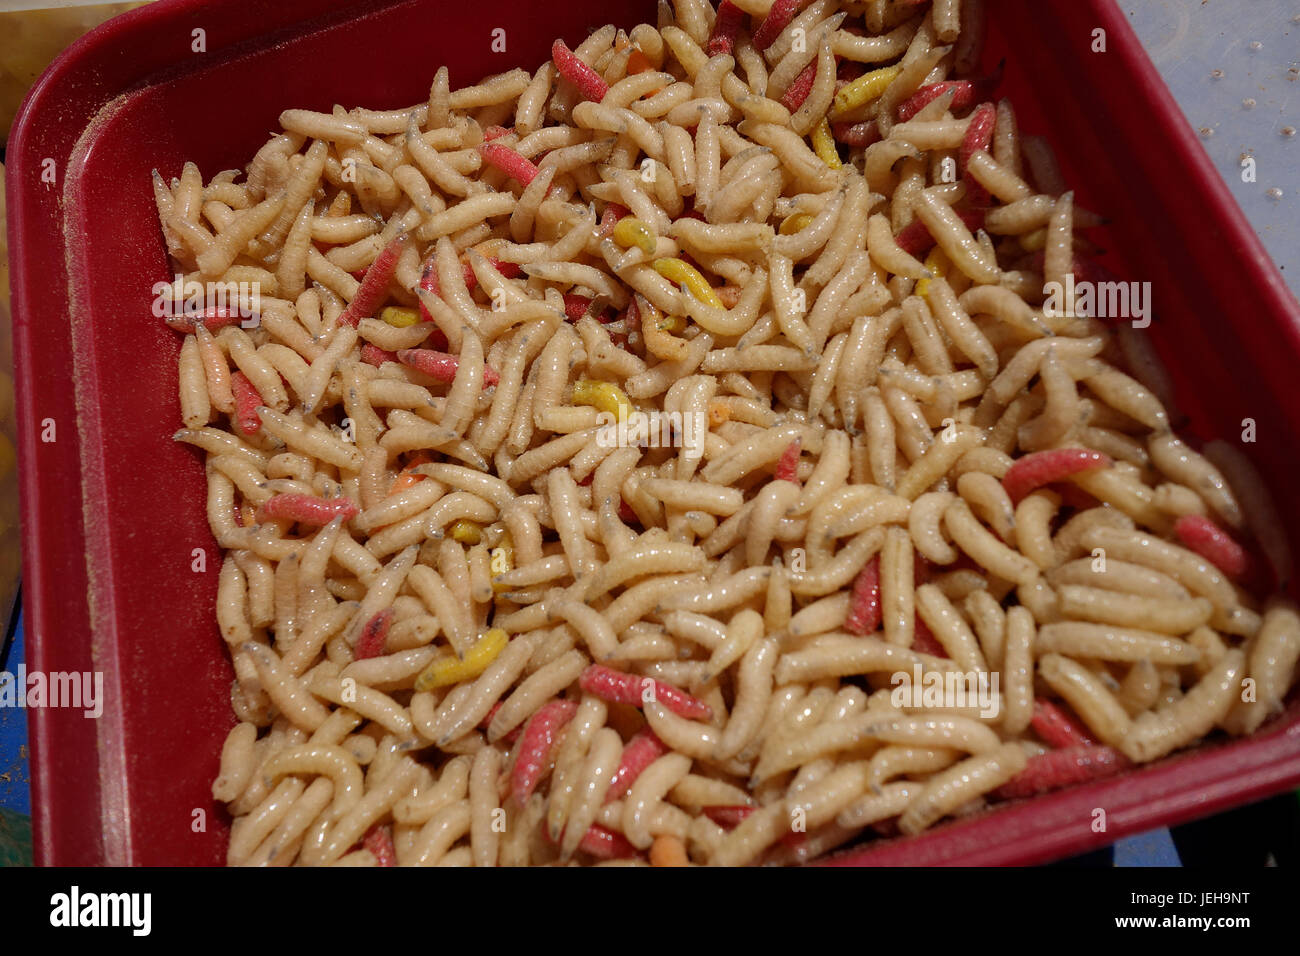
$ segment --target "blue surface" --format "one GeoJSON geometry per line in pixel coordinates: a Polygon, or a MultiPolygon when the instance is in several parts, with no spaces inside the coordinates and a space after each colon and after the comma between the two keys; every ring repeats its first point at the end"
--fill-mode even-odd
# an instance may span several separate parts
{"type": "Polygon", "coordinates": [[[1145,867],[1180,866],[1181,862],[1168,828],[1162,828],[1117,841],[1114,845],[1114,865],[1118,867],[1145,867]]]}
{"type": "MultiPolygon", "coordinates": [[[[30,815],[30,800],[26,710],[21,708],[0,708],[0,808],[30,815]]],[[[0,670],[13,673],[24,660],[24,636],[22,614],[19,608],[14,640],[3,660],[0,660],[0,670]]]]}

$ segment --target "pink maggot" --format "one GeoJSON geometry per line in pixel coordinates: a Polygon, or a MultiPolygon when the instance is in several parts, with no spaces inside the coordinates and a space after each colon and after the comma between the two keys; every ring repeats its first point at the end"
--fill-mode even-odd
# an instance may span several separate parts
{"type": "Polygon", "coordinates": [[[1012,780],[993,791],[993,795],[1005,799],[1027,797],[1068,786],[1113,775],[1127,768],[1131,764],[1121,753],[1112,747],[1099,745],[1083,745],[1049,751],[1029,758],[1026,768],[1012,780]]]}
{"type": "Polygon", "coordinates": [[[384,653],[388,636],[394,617],[393,608],[388,608],[377,613],[366,622],[354,648],[353,660],[363,660],[380,656],[384,653]]]}
{"type": "Polygon", "coordinates": [[[680,716],[690,719],[707,720],[712,717],[712,709],[709,705],[680,689],[660,681],[614,670],[594,663],[584,671],[579,680],[582,689],[607,701],[625,704],[639,708],[643,705],[643,682],[650,681],[653,685],[653,699],[680,716]]]}
{"type": "MultiPolygon", "coordinates": [[[[397,358],[403,364],[446,384],[451,384],[454,380],[459,364],[458,356],[431,349],[405,349],[397,351],[397,358]]],[[[484,388],[499,384],[499,373],[490,367],[485,366],[483,384],[484,388]]]]}
{"type": "Polygon", "coordinates": [[[880,627],[882,620],[882,606],[880,582],[880,562],[878,554],[865,564],[855,580],[850,601],[850,608],[845,624],[845,629],[851,633],[863,636],[873,633],[880,627]]]}
{"type": "Polygon", "coordinates": [[[557,39],[552,46],[552,59],[560,75],[574,85],[583,98],[593,102],[600,103],[608,92],[608,86],[602,77],[568,48],[562,40],[557,39]]]}
{"type": "Polygon", "coordinates": [[[324,526],[340,515],[346,521],[356,516],[360,510],[352,500],[345,497],[327,499],[311,495],[289,493],[273,496],[258,509],[257,520],[261,522],[268,520],[287,520],[306,525],[324,526]]]}
{"type": "Polygon", "coordinates": [[[1094,745],[1096,741],[1061,706],[1050,700],[1038,697],[1034,703],[1034,710],[1030,725],[1037,735],[1046,743],[1057,749],[1094,745]]]}
{"type": "Polygon", "coordinates": [[[408,233],[402,233],[389,242],[367,269],[355,295],[339,319],[339,325],[356,326],[362,318],[373,317],[386,296],[388,287],[395,273],[400,256],[409,239],[408,233]]]}
{"type": "Polygon", "coordinates": [[[546,773],[551,760],[552,752],[560,732],[577,711],[577,704],[571,701],[556,699],[542,706],[528,721],[524,728],[516,761],[511,773],[511,792],[517,804],[524,805],[546,773]]]}
{"type": "Polygon", "coordinates": [[[619,766],[611,780],[605,799],[606,803],[619,799],[628,792],[641,773],[657,759],[667,753],[668,749],[649,727],[645,727],[636,733],[625,745],[619,766]]]}
{"type": "Polygon", "coordinates": [[[1013,504],[1017,504],[1035,489],[1054,482],[1063,480],[1077,474],[1110,466],[1111,460],[1107,454],[1089,449],[1077,448],[1060,448],[1031,453],[1016,460],[1002,477],[1002,484],[1013,504]]]}

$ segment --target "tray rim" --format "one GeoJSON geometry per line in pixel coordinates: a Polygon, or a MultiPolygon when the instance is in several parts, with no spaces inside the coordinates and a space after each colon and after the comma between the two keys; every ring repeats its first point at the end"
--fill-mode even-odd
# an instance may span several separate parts
{"type": "MultiPolygon", "coordinates": [[[[1042,862],[1166,822],[1153,808],[1160,807],[1177,821],[1286,789],[1300,781],[1300,708],[1295,703],[1260,736],[1199,747],[1121,777],[1006,806],[977,819],[953,822],[917,837],[843,852],[823,861],[834,865],[905,862],[908,856],[924,857],[927,862],[969,865],[1042,862]],[[1028,849],[1014,840],[962,850],[959,838],[999,821],[1024,820],[1043,809],[1078,807],[1100,792],[1127,793],[1123,806],[1134,810],[1100,839],[1054,837],[1028,849]],[[1247,761],[1253,773],[1242,775],[1239,761],[1247,761]],[[933,850],[947,839],[952,852],[933,850]],[[1219,787],[1218,796],[1205,795],[1211,786],[1219,787]]],[[[32,185],[39,158],[29,155],[28,144],[46,119],[41,106],[69,93],[60,87],[78,85],[76,71],[84,58],[104,55],[124,33],[176,23],[204,8],[236,6],[231,0],[165,0],[108,21],[64,52],[31,91],[16,119],[10,143],[8,188],[13,236],[24,236],[33,221],[65,227],[71,214],[63,203],[51,218],[32,185]]],[[[1147,99],[1152,119],[1182,148],[1214,217],[1232,239],[1230,254],[1264,281],[1264,289],[1281,312],[1300,312],[1283,279],[1192,133],[1114,0],[1088,0],[1085,5],[1112,36],[1140,80],[1138,92],[1147,99]]],[[[13,243],[15,353],[20,425],[19,457],[23,527],[48,531],[51,491],[43,486],[36,436],[38,429],[31,398],[38,386],[36,353],[36,271],[54,269],[64,292],[76,258],[68,244],[62,262],[35,265],[13,243]]],[[[55,831],[59,787],[52,754],[68,740],[55,711],[39,710],[31,715],[33,811],[37,862],[66,863],[72,858],[55,831]]],[[[23,536],[25,593],[28,597],[29,658],[38,670],[51,658],[47,628],[60,588],[42,559],[47,554],[37,531],[23,536]]],[[[125,772],[120,760],[102,760],[112,750],[112,720],[97,724],[98,777],[93,798],[102,813],[115,806],[123,810],[116,771],[125,772]]],[[[95,857],[104,863],[129,859],[129,838],[107,826],[95,857]]],[[[76,462],[96,454],[95,429],[79,419],[76,462]]],[[[320,17],[338,14],[342,5],[326,0],[300,0],[292,9],[314,9],[320,17]]],[[[411,0],[380,1],[352,7],[358,18],[367,11],[403,5],[411,0]]],[[[56,158],[65,164],[88,144],[84,133],[71,137],[68,153],[56,158]]],[[[87,559],[80,569],[88,576],[93,570],[92,554],[107,543],[87,540],[87,559]]],[[[125,97],[145,86],[156,71],[117,92],[125,97]]],[[[104,610],[87,609],[87,633],[104,610]]],[[[245,42],[279,42],[251,33],[245,42]]],[[[73,344],[70,328],[57,331],[73,344]]],[[[91,539],[82,519],[82,537],[91,539]]],[[[64,192],[73,190],[70,174],[64,192]]]]}

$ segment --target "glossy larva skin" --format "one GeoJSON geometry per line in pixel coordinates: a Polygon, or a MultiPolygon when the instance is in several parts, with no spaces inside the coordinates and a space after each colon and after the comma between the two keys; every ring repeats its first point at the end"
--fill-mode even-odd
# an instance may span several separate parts
{"type": "Polygon", "coordinates": [[[474,865],[647,862],[657,865],[799,863],[886,824],[910,835],[983,806],[1097,778],[1194,744],[1218,728],[1249,734],[1280,707],[1300,653],[1300,616],[1255,586],[1263,569],[1286,582],[1290,551],[1260,484],[1231,445],[1194,450],[1171,432],[1168,379],[1141,338],[1070,308],[1077,281],[1103,275],[1087,232],[1101,217],[1076,203],[1045,140],[1020,134],[1011,102],[994,98],[999,75],[977,72],[984,3],[935,0],[925,13],[905,5],[674,0],[656,25],[598,29],[573,48],[557,40],[547,62],[453,90],[448,69],[435,73],[427,100],[404,110],[290,111],[245,173],[152,180],[163,236],[182,282],[265,281],[256,323],[211,310],[169,322],[179,335],[177,436],[207,454],[208,521],[224,554],[215,611],[234,666],[232,730],[213,792],[233,814],[231,863],[474,865]],[[1256,700],[1238,699],[1243,678],[1256,681],[1256,700]],[[957,699],[958,684],[989,692],[957,699]]]}

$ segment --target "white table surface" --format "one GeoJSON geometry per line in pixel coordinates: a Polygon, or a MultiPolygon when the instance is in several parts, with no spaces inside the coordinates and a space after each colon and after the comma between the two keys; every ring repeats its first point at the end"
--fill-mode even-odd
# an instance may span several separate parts
{"type": "Polygon", "coordinates": [[[1300,0],[1120,0],[1120,4],[1146,49],[1232,193],[1292,289],[1300,298],[1300,132],[1300,0]],[[1255,182],[1242,182],[1242,159],[1255,159],[1255,182]]]}

